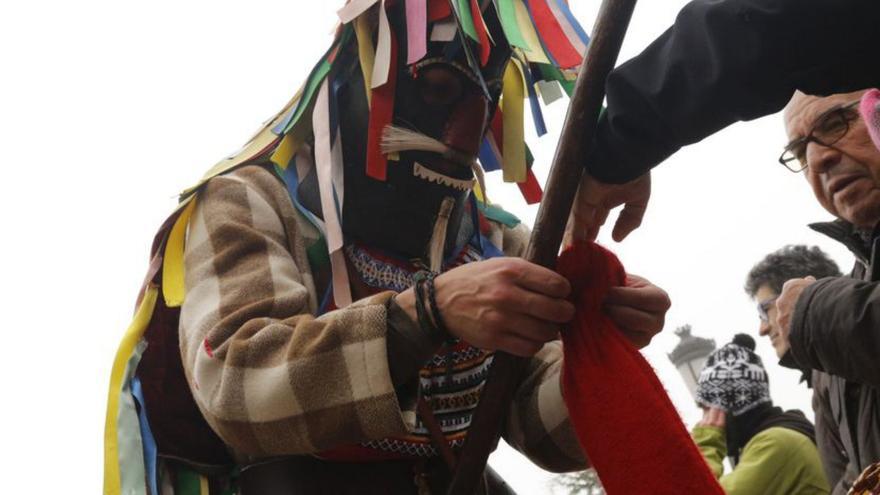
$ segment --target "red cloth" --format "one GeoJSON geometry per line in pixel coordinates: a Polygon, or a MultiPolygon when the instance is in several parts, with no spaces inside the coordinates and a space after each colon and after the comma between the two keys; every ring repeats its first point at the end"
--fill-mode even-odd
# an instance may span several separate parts
{"type": "Polygon", "coordinates": [[[602,304],[609,287],[624,285],[625,271],[614,254],[594,243],[582,243],[564,251],[558,262],[558,270],[571,281],[577,309],[571,328],[563,333],[564,351],[563,392],[571,420],[579,440],[609,495],[624,495],[642,493],[655,495],[692,494],[707,495],[724,493],[699,452],[651,366],[602,311],[602,304]]]}

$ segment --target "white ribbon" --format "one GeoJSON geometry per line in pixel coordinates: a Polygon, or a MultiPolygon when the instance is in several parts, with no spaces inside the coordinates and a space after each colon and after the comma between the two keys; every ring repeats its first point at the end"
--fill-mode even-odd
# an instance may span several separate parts
{"type": "Polygon", "coordinates": [[[362,14],[368,9],[374,5],[379,0],[352,0],[336,12],[340,20],[343,24],[347,24],[362,14]]]}
{"type": "Polygon", "coordinates": [[[315,138],[315,163],[322,211],[324,220],[327,245],[331,263],[333,294],[335,307],[342,308],[351,304],[352,300],[344,253],[342,249],[344,243],[340,219],[341,215],[334,197],[334,175],[339,175],[341,180],[341,172],[334,173],[334,169],[342,167],[341,152],[334,152],[330,137],[329,80],[325,79],[319,92],[313,113],[313,126],[315,138]]]}
{"type": "Polygon", "coordinates": [[[377,88],[382,86],[388,81],[391,62],[391,34],[390,25],[385,8],[385,0],[381,0],[379,11],[379,29],[377,46],[376,51],[376,57],[372,75],[372,88],[377,88]]]}

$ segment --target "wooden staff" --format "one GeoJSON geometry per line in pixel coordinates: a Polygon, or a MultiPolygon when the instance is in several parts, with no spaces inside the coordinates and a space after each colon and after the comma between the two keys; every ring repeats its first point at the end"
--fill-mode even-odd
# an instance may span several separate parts
{"type": "MultiPolygon", "coordinates": [[[[598,118],[605,95],[605,80],[614,66],[635,5],[636,0],[603,0],[586,55],[580,69],[545,189],[526,255],[528,261],[550,268],[554,268],[566,224],[577,190],[584,166],[583,161],[594,138],[598,118]]],[[[477,409],[472,420],[461,456],[448,491],[448,495],[473,495],[485,468],[490,452],[496,446],[502,421],[510,406],[512,397],[527,360],[497,351],[477,409]]]]}

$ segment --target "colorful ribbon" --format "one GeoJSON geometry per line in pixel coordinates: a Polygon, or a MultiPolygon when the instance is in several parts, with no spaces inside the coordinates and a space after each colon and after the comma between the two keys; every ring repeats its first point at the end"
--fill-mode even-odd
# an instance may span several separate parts
{"type": "Polygon", "coordinates": [[[500,105],[503,116],[503,160],[502,165],[504,182],[522,182],[526,180],[526,170],[524,128],[524,81],[519,68],[518,63],[515,59],[511,59],[505,70],[503,78],[503,94],[500,105]]]}
{"type": "MultiPolygon", "coordinates": [[[[129,436],[131,432],[120,428],[120,421],[127,427],[137,420],[137,412],[129,391],[129,381],[140,358],[140,352],[136,352],[139,342],[150,321],[158,299],[158,287],[150,285],[146,289],[132,321],[125,333],[115,356],[112,368],[105,421],[104,446],[104,495],[137,494],[145,492],[144,476],[136,478],[141,475],[145,475],[141,443],[129,436]],[[131,469],[139,471],[132,475],[131,469]],[[120,443],[122,433],[126,434],[120,443]],[[140,458],[137,457],[140,448],[140,458]]],[[[139,427],[133,431],[139,432],[139,427]]]]}
{"type": "MultiPolygon", "coordinates": [[[[334,151],[331,128],[329,84],[326,80],[320,89],[313,115],[313,128],[315,135],[315,146],[316,168],[319,192],[325,228],[328,252],[330,256],[333,285],[333,297],[337,308],[348,306],[352,302],[349,282],[343,250],[344,242],[341,225],[341,213],[333,186],[334,168],[341,167],[341,163],[333,163],[341,158],[339,150],[334,151]]],[[[378,92],[374,98],[378,99],[378,92]]]]}
{"type": "Polygon", "coordinates": [[[545,0],[527,0],[526,4],[534,24],[540,34],[540,39],[548,54],[556,61],[557,65],[563,68],[570,68],[579,66],[582,59],[581,53],[573,46],[571,41],[562,28],[545,0]]]}
{"type": "Polygon", "coordinates": [[[407,64],[414,64],[425,56],[427,52],[427,9],[426,0],[406,0],[405,9],[406,13],[407,35],[407,64]]]}
{"type": "MultiPolygon", "coordinates": [[[[396,77],[390,77],[386,75],[386,83],[378,87],[374,85],[368,132],[366,172],[368,176],[377,180],[385,181],[387,176],[387,158],[381,149],[381,140],[385,127],[391,124],[393,120],[394,102],[396,87],[396,77]]],[[[390,26],[387,26],[388,32],[388,56],[389,62],[387,70],[397,74],[397,41],[391,30],[390,26]]],[[[379,64],[377,60],[377,69],[379,64]]]]}
{"type": "Polygon", "coordinates": [[[171,230],[165,248],[163,263],[162,287],[165,304],[170,308],[179,307],[183,302],[185,295],[185,281],[184,254],[186,231],[187,226],[196,202],[195,196],[192,196],[180,206],[184,208],[171,230]]]}

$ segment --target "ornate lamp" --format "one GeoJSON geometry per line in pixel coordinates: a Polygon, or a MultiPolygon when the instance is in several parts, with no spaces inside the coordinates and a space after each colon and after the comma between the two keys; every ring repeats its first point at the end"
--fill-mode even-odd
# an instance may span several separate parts
{"type": "Polygon", "coordinates": [[[692,325],[686,324],[676,329],[675,333],[681,340],[668,356],[681,375],[691,395],[695,398],[697,382],[701,371],[708,357],[716,348],[714,340],[691,336],[692,325]]]}

